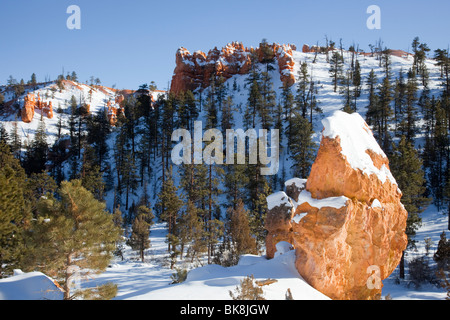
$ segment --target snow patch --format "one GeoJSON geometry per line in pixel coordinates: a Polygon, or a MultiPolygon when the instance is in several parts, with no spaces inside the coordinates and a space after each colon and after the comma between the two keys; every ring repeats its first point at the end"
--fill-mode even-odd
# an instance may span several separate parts
{"type": "Polygon", "coordinates": [[[301,220],[301,219],[307,215],[307,213],[298,213],[300,214],[296,214],[291,220],[293,222],[298,224],[301,220]]]}
{"type": "Polygon", "coordinates": [[[353,169],[359,169],[364,173],[368,175],[375,174],[383,184],[388,179],[392,184],[397,184],[391,173],[384,165],[379,170],[374,164],[366,150],[370,150],[379,155],[386,158],[385,154],[375,139],[372,132],[362,117],[356,112],[351,114],[338,110],[333,113],[333,115],[321,121],[324,127],[323,133],[323,137],[327,137],[333,139],[339,136],[341,141],[342,152],[353,169]]]}
{"type": "Polygon", "coordinates": [[[375,199],[372,203],[371,207],[374,208],[378,207],[381,208],[382,208],[382,206],[379,200],[377,199],[375,199]]]}
{"type": "Polygon", "coordinates": [[[284,254],[294,249],[292,245],[289,242],[283,241],[276,243],[276,251],[274,255],[274,257],[276,257],[284,254]]]}
{"type": "Polygon", "coordinates": [[[0,279],[0,300],[63,300],[63,293],[61,289],[57,287],[51,278],[40,272],[33,272],[25,273],[20,270],[14,270],[14,275],[4,279],[0,279]]]}
{"type": "Polygon", "coordinates": [[[306,202],[308,203],[313,207],[320,209],[323,207],[330,207],[334,208],[339,209],[346,205],[346,203],[350,199],[344,196],[324,198],[325,199],[318,199],[312,198],[311,194],[308,190],[303,190],[300,194],[298,199],[297,204],[301,204],[306,202]]]}
{"type": "Polygon", "coordinates": [[[308,179],[292,178],[285,182],[285,186],[292,186],[290,185],[295,184],[296,187],[300,189],[300,188],[304,188],[306,184],[307,180],[308,179]]]}
{"type": "Polygon", "coordinates": [[[281,191],[275,193],[270,195],[266,198],[269,211],[275,207],[285,205],[289,207],[293,207],[293,206],[285,192],[281,191]]]}

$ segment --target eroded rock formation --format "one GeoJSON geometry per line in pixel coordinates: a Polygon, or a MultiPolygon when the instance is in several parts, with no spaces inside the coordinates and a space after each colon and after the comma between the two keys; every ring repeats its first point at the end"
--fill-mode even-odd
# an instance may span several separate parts
{"type": "Polygon", "coordinates": [[[265,44],[269,50],[261,50],[261,46],[257,49],[244,47],[242,43],[237,42],[233,42],[220,50],[216,48],[212,49],[206,54],[201,51],[197,51],[191,54],[187,49],[183,48],[178,49],[176,55],[176,65],[172,79],[170,92],[177,94],[183,91],[194,90],[200,88],[205,88],[210,85],[211,76],[222,77],[226,80],[237,74],[247,74],[251,68],[252,60],[252,54],[261,62],[269,52],[272,56],[277,61],[280,72],[280,79],[285,83],[291,85],[295,82],[294,67],[294,61],[292,55],[292,50],[296,50],[294,45],[265,44]]]}
{"type": "Polygon", "coordinates": [[[44,116],[48,117],[49,119],[53,118],[53,107],[51,101],[47,102],[42,101],[39,92],[37,95],[37,99],[33,93],[28,93],[24,98],[24,104],[21,111],[21,117],[23,122],[30,123],[34,117],[35,109],[40,110],[44,116]]]}
{"type": "Polygon", "coordinates": [[[382,280],[388,277],[395,269],[407,244],[407,238],[405,233],[407,213],[400,201],[402,194],[389,170],[389,162],[386,156],[376,142],[369,127],[357,113],[349,114],[339,111],[323,121],[324,127],[321,144],[307,181],[296,179],[286,183],[287,199],[275,201],[276,196],[268,196],[269,211],[266,226],[268,233],[266,248],[268,258],[274,257],[277,242],[284,241],[291,243],[296,251],[296,268],[304,279],[312,286],[333,299],[376,299],[381,293],[382,280]],[[289,211],[286,203],[293,203],[289,211]]]}
{"type": "Polygon", "coordinates": [[[30,123],[32,120],[34,116],[36,102],[35,97],[33,94],[28,94],[24,99],[24,106],[22,107],[21,114],[21,118],[23,122],[30,123]]]}

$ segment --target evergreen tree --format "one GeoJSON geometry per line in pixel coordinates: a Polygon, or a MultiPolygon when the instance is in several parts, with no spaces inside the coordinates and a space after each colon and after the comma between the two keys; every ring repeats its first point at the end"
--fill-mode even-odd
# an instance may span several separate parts
{"type": "MultiPolygon", "coordinates": [[[[424,172],[422,168],[422,161],[419,156],[413,145],[409,142],[405,136],[402,136],[398,145],[393,147],[393,152],[390,158],[390,167],[399,187],[403,194],[401,201],[408,213],[406,232],[408,239],[408,247],[415,247],[414,237],[416,230],[420,227],[421,223],[420,214],[429,203],[429,199],[424,196],[426,190],[425,183],[424,172]]],[[[403,275],[404,258],[402,255],[401,267],[401,275],[403,275]]]]}
{"type": "Polygon", "coordinates": [[[234,120],[233,111],[235,110],[233,101],[232,96],[228,96],[223,102],[222,107],[221,126],[222,132],[226,132],[227,129],[231,129],[232,128],[234,124],[234,120]]]}
{"type": "Polygon", "coordinates": [[[445,110],[442,108],[441,103],[437,103],[435,117],[434,125],[432,129],[431,137],[427,141],[425,148],[426,162],[428,169],[428,180],[431,193],[433,196],[433,202],[436,206],[439,211],[443,205],[445,185],[446,185],[447,179],[448,150],[449,144],[448,130],[447,126],[448,120],[445,110]]]}
{"type": "Polygon", "coordinates": [[[247,101],[246,110],[244,117],[244,123],[246,129],[251,128],[255,128],[256,124],[256,116],[261,109],[262,101],[262,96],[259,82],[260,76],[256,69],[252,70],[247,81],[250,86],[249,89],[249,93],[247,101]]]}
{"type": "Polygon", "coordinates": [[[273,120],[272,115],[275,109],[276,105],[276,93],[273,87],[273,83],[269,71],[265,71],[261,73],[261,79],[260,88],[261,98],[258,111],[260,117],[262,128],[271,128],[273,120]]]}
{"type": "Polygon", "coordinates": [[[105,108],[99,111],[98,113],[90,117],[88,117],[86,125],[87,133],[87,144],[93,147],[96,157],[96,161],[94,164],[98,165],[101,171],[104,167],[105,162],[109,149],[107,140],[111,131],[111,127],[107,117],[107,109],[105,108]]]}
{"type": "Polygon", "coordinates": [[[340,90],[339,93],[343,95],[343,105],[344,103],[343,111],[350,113],[354,112],[356,108],[356,106],[354,106],[354,99],[352,93],[352,87],[351,71],[347,70],[344,77],[341,80],[340,90]]]}
{"type": "Polygon", "coordinates": [[[30,269],[37,268],[58,281],[64,289],[64,300],[72,299],[78,294],[71,291],[71,283],[73,278],[83,273],[98,273],[105,270],[111,260],[120,231],[114,225],[111,215],[105,209],[105,205],[94,198],[92,194],[81,186],[81,181],[74,180],[70,182],[62,181],[58,194],[59,200],[53,197],[41,198],[38,205],[38,210],[40,217],[34,224],[30,244],[31,248],[28,257],[30,269]]]}
{"type": "Polygon", "coordinates": [[[178,188],[173,184],[171,169],[167,174],[162,186],[161,191],[158,195],[158,201],[157,205],[159,208],[159,218],[163,221],[167,223],[168,229],[168,252],[175,245],[173,236],[175,236],[177,231],[176,229],[177,225],[177,221],[179,217],[179,213],[182,207],[183,203],[179,197],[177,193],[178,188]]]}
{"type": "Polygon", "coordinates": [[[236,209],[229,208],[228,212],[229,216],[228,233],[230,237],[232,245],[233,251],[233,255],[238,259],[240,255],[245,254],[257,254],[257,246],[256,239],[251,235],[250,224],[250,220],[249,213],[244,207],[244,203],[240,200],[237,205],[236,209]]]}
{"type": "Polygon", "coordinates": [[[236,164],[236,158],[234,164],[232,164],[225,166],[225,172],[224,183],[226,198],[228,203],[232,205],[233,209],[236,209],[239,199],[245,198],[245,188],[249,181],[248,182],[249,177],[246,173],[246,169],[247,165],[243,164],[236,164]]]}
{"type": "Polygon", "coordinates": [[[292,111],[293,113],[294,109],[295,98],[293,94],[290,86],[288,86],[287,82],[283,83],[283,84],[281,96],[281,110],[284,114],[284,120],[285,118],[288,124],[286,127],[286,133],[283,129],[283,127],[281,119],[282,119],[281,115],[279,115],[279,120],[280,124],[276,126],[280,131],[280,132],[284,133],[287,138],[289,143],[291,136],[291,129],[290,124],[292,116],[292,111]]]}
{"type": "Polygon", "coordinates": [[[31,76],[30,84],[35,88],[37,84],[36,74],[34,72],[31,76]]]}
{"type": "Polygon", "coordinates": [[[413,143],[417,130],[416,124],[417,118],[417,112],[415,104],[417,101],[417,97],[416,95],[418,88],[415,77],[414,71],[410,70],[408,74],[408,78],[405,89],[405,95],[404,99],[405,105],[405,113],[399,129],[402,135],[404,135],[409,142],[413,143]]]}
{"type": "Polygon", "coordinates": [[[310,89],[311,87],[311,80],[310,76],[308,72],[308,66],[306,62],[303,62],[298,73],[297,86],[297,93],[296,98],[297,110],[301,111],[302,117],[306,118],[309,104],[310,96],[312,93],[310,89]]]}
{"type": "Polygon", "coordinates": [[[29,207],[24,196],[25,176],[25,172],[21,167],[19,161],[12,156],[8,146],[4,143],[0,141],[0,278],[11,275],[13,270],[22,267],[22,258],[26,248],[23,242],[24,233],[30,221],[29,207]]]}
{"type": "Polygon", "coordinates": [[[185,246],[188,246],[187,255],[193,261],[194,259],[199,257],[199,254],[206,251],[205,233],[204,228],[204,224],[202,220],[198,214],[198,209],[192,201],[188,200],[186,205],[185,210],[182,211],[177,230],[177,235],[179,240],[180,246],[180,255],[182,259],[185,246]]]}
{"type": "Polygon", "coordinates": [[[9,135],[4,127],[4,125],[2,124],[0,124],[0,142],[7,144],[8,144],[9,139],[9,135]]]}
{"type": "Polygon", "coordinates": [[[24,162],[24,167],[25,171],[29,174],[34,173],[39,173],[46,169],[46,165],[48,152],[47,137],[46,131],[45,124],[43,120],[41,120],[37,129],[35,135],[33,142],[29,145],[26,151],[24,162]]]}
{"type": "Polygon", "coordinates": [[[397,126],[403,119],[403,109],[405,102],[405,97],[406,85],[404,79],[404,75],[403,70],[400,70],[399,75],[395,82],[393,97],[394,105],[394,120],[397,126]]]}
{"type": "Polygon", "coordinates": [[[206,127],[207,129],[216,128],[218,124],[219,121],[218,116],[218,111],[216,97],[216,81],[214,75],[212,75],[210,81],[210,85],[206,100],[206,104],[205,107],[207,115],[206,116],[206,127]]]}
{"type": "Polygon", "coordinates": [[[393,114],[391,106],[391,103],[393,99],[392,89],[389,78],[385,77],[382,82],[379,88],[377,96],[377,101],[378,101],[374,116],[374,134],[378,141],[381,147],[388,153],[390,147],[391,139],[389,132],[389,125],[393,114]]]}
{"type": "Polygon", "coordinates": [[[149,208],[144,205],[142,205],[137,208],[137,213],[132,225],[132,232],[127,244],[131,246],[132,249],[138,251],[142,262],[144,262],[144,254],[146,249],[150,248],[150,241],[149,237],[150,233],[150,228],[153,223],[154,216],[150,208],[149,208]]]}
{"type": "Polygon", "coordinates": [[[21,155],[22,143],[21,138],[18,131],[18,125],[17,121],[14,121],[13,124],[13,129],[12,129],[10,145],[12,154],[14,155],[16,159],[21,160],[21,155]]]}
{"type": "Polygon", "coordinates": [[[376,94],[377,90],[377,77],[374,71],[372,68],[367,78],[368,96],[369,105],[367,106],[366,121],[368,125],[374,125],[376,120],[377,114],[378,98],[376,94]]]}
{"type": "Polygon", "coordinates": [[[316,146],[312,139],[313,130],[312,129],[312,125],[304,118],[299,114],[299,113],[295,113],[292,131],[293,133],[293,137],[291,147],[291,152],[294,163],[292,168],[294,169],[294,176],[301,177],[305,178],[309,176],[310,169],[315,158],[315,150],[316,146]]]}
{"type": "Polygon", "coordinates": [[[356,99],[360,97],[361,91],[362,82],[361,73],[361,67],[358,59],[356,59],[355,62],[355,66],[352,74],[352,78],[354,89],[354,96],[353,94],[355,101],[354,103],[356,107],[356,99]]]}
{"type": "Polygon", "coordinates": [[[330,61],[330,67],[329,72],[332,79],[332,83],[334,87],[334,92],[337,92],[337,90],[339,83],[343,76],[343,58],[336,50],[332,55],[330,61]]]}

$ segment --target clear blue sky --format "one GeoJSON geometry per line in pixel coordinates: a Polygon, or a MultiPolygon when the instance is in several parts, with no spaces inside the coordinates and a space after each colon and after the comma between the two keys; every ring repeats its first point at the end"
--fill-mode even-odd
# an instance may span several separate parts
{"type": "Polygon", "coordinates": [[[85,81],[91,76],[99,77],[104,85],[120,88],[134,89],[144,83],[155,81],[160,89],[167,88],[175,66],[175,51],[182,45],[192,52],[198,50],[207,51],[215,46],[221,47],[232,41],[241,41],[244,45],[256,47],[264,37],[270,42],[294,43],[300,50],[303,44],[324,44],[325,35],[337,43],[341,37],[346,48],[353,42],[358,43],[363,50],[369,50],[368,45],[381,38],[388,48],[407,50],[416,35],[432,49],[447,48],[450,43],[450,2],[446,0],[384,0],[237,0],[220,1],[212,0],[168,0],[164,1],[140,0],[119,1],[115,0],[37,0],[2,0],[0,4],[0,84],[4,84],[9,76],[28,81],[32,73],[36,73],[39,82],[49,76],[52,80],[63,71],[76,71],[81,81],[85,81]],[[66,12],[67,7],[73,4],[81,8],[81,30],[70,30],[65,26],[69,16],[66,12]],[[369,30],[365,25],[370,15],[366,13],[367,7],[374,4],[381,8],[381,30],[369,30]]]}

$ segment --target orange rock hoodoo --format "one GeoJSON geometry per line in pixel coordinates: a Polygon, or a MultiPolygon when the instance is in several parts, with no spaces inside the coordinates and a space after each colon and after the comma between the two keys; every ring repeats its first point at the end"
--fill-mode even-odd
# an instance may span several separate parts
{"type": "Polygon", "coordinates": [[[296,251],[296,267],[302,277],[312,286],[333,299],[375,299],[381,295],[381,281],[390,275],[399,263],[403,251],[406,247],[407,239],[405,232],[407,213],[400,201],[401,193],[389,170],[388,160],[376,142],[369,128],[362,118],[356,113],[351,115],[338,111],[331,117],[324,120],[324,129],[318,154],[307,180],[293,179],[286,182],[286,193],[279,192],[267,198],[269,209],[265,225],[268,232],[266,243],[267,256],[271,258],[275,255],[277,242],[286,241],[292,244],[296,251]],[[374,279],[374,275],[380,279],[379,286],[374,279]]]}
{"type": "MultiPolygon", "coordinates": [[[[172,79],[170,91],[176,94],[180,92],[190,90],[192,91],[199,88],[206,88],[210,83],[211,75],[221,76],[226,79],[238,74],[247,74],[251,66],[251,54],[254,53],[258,58],[260,62],[263,58],[262,50],[259,48],[253,49],[244,47],[242,43],[233,42],[220,50],[216,48],[212,49],[206,54],[198,50],[192,54],[184,48],[178,49],[176,55],[176,65],[172,79]]],[[[292,50],[296,50],[295,45],[286,45],[272,44],[268,46],[277,60],[280,72],[280,77],[283,82],[292,85],[295,81],[295,76],[293,72],[294,66],[294,61],[292,55],[292,50]]]]}
{"type": "Polygon", "coordinates": [[[37,95],[37,100],[34,94],[28,93],[24,99],[24,105],[21,111],[21,117],[23,122],[30,123],[34,117],[35,109],[41,110],[42,114],[49,118],[49,119],[53,118],[53,109],[51,101],[47,102],[43,102],[40,97],[39,92],[37,95]]]}

